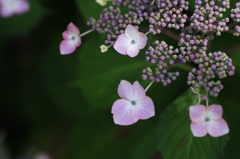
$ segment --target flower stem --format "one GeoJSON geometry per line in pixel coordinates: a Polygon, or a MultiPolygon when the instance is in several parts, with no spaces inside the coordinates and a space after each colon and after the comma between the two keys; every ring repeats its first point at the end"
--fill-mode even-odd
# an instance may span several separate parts
{"type": "Polygon", "coordinates": [[[95,30],[91,29],[87,31],[81,34],[80,33],[80,37],[81,37],[88,34],[89,33],[95,30]]]}
{"type": "Polygon", "coordinates": [[[197,94],[198,96],[198,101],[197,105],[199,105],[201,101],[201,96],[198,92],[197,93],[193,87],[190,87],[193,93],[197,94]]]}
{"type": "Polygon", "coordinates": [[[147,91],[153,83],[155,81],[151,81],[151,83],[145,88],[145,92],[147,92],[147,91]]]}

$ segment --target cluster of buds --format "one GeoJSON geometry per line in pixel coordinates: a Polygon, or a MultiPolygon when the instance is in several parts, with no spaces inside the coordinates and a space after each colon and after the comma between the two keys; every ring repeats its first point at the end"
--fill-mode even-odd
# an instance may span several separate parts
{"type": "Polygon", "coordinates": [[[235,36],[239,36],[240,34],[240,2],[236,3],[236,8],[231,10],[231,15],[230,16],[236,24],[234,30],[235,28],[233,35],[235,36]]]}
{"type": "MultiPolygon", "coordinates": [[[[169,71],[171,67],[176,66],[181,63],[192,63],[186,80],[188,85],[192,88],[205,88],[206,94],[201,96],[203,100],[208,100],[208,95],[217,97],[223,86],[220,80],[225,77],[234,75],[235,69],[232,63],[232,59],[228,57],[225,52],[216,50],[209,52],[210,45],[215,36],[221,36],[222,32],[226,32],[230,30],[232,25],[235,27],[234,35],[239,36],[240,32],[240,2],[236,3],[236,8],[232,9],[230,17],[224,17],[223,15],[226,10],[230,8],[230,0],[196,0],[192,16],[186,13],[189,8],[189,2],[186,0],[95,0],[102,6],[106,5],[108,1],[112,1],[110,5],[104,8],[98,19],[90,18],[87,25],[92,27],[87,33],[95,30],[99,33],[107,34],[104,43],[106,44],[100,46],[102,52],[106,52],[111,45],[119,54],[130,56],[132,58],[136,57],[140,52],[150,42],[148,36],[166,34],[178,41],[178,47],[174,47],[163,41],[156,40],[149,46],[145,53],[147,61],[154,65],[154,70],[150,67],[144,68],[142,72],[142,79],[151,81],[150,85],[144,90],[137,81],[132,85],[126,81],[122,81],[119,86],[118,94],[122,99],[117,100],[113,105],[112,111],[115,123],[122,125],[129,125],[141,119],[146,119],[154,115],[154,107],[152,101],[145,94],[146,90],[151,86],[153,82],[160,82],[165,86],[176,80],[180,73],[177,71],[173,72],[169,71]],[[150,103],[149,112],[142,112],[145,106],[145,102],[150,103]],[[172,32],[173,29],[180,31],[179,36],[172,32]],[[121,7],[128,8],[128,11],[122,12],[121,7]],[[235,24],[229,24],[231,17],[235,24]],[[148,23],[147,27],[143,27],[144,23],[148,23]],[[127,91],[131,91],[130,95],[127,91]],[[140,95],[136,93],[142,92],[140,95]]],[[[72,53],[81,43],[81,36],[86,35],[85,33],[80,34],[80,31],[71,24],[63,34],[64,39],[60,46],[61,54],[67,54],[72,53]]],[[[210,131],[211,136],[218,136],[220,135],[210,131]]],[[[219,113],[219,122],[221,122],[221,113],[219,113]]],[[[222,135],[229,132],[227,130],[221,134],[222,135]]],[[[219,109],[219,107],[214,107],[214,109],[219,109]]]]}

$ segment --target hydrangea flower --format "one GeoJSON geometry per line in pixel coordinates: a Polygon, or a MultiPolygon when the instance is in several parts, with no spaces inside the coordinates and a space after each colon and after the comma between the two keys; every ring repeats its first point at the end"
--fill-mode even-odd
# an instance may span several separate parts
{"type": "Polygon", "coordinates": [[[130,57],[134,57],[138,55],[139,51],[145,47],[147,42],[147,36],[144,34],[138,31],[137,28],[129,24],[128,24],[125,30],[125,33],[119,35],[114,45],[114,49],[121,54],[125,55],[129,55],[130,57]]]}
{"type": "Polygon", "coordinates": [[[207,107],[203,105],[198,105],[192,106],[189,108],[190,112],[190,118],[192,121],[191,126],[191,130],[194,136],[198,137],[202,137],[206,135],[208,133],[213,137],[218,137],[226,134],[230,131],[226,122],[222,117],[223,111],[221,106],[216,104],[214,104],[207,107]]]}
{"type": "Polygon", "coordinates": [[[61,43],[60,44],[60,53],[63,55],[65,55],[73,53],[76,49],[76,48],[80,46],[81,42],[80,34],[80,30],[71,22],[70,22],[67,27],[67,30],[63,32],[62,36],[64,40],[63,39],[61,43]]]}
{"type": "Polygon", "coordinates": [[[155,115],[154,104],[151,98],[147,96],[146,95],[144,88],[140,85],[138,81],[136,81],[132,84],[129,82],[125,80],[121,80],[121,81],[118,87],[118,92],[119,96],[123,99],[119,99],[115,101],[112,107],[112,111],[111,111],[113,115],[114,123],[120,125],[130,125],[136,122],[140,119],[147,119],[155,115]]]}
{"type": "Polygon", "coordinates": [[[30,9],[30,6],[27,0],[0,0],[0,13],[2,17],[9,17],[15,14],[22,14],[26,12],[30,9]]]}

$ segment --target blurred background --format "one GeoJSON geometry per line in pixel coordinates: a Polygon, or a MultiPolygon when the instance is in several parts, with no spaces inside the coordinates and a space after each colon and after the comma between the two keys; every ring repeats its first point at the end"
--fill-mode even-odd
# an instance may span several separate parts
{"type": "MultiPolygon", "coordinates": [[[[103,8],[93,0],[28,0],[31,7],[29,11],[21,15],[15,15],[9,18],[0,18],[0,104],[0,159],[46,159],[50,158],[55,159],[149,159],[162,159],[161,154],[157,150],[156,135],[157,123],[162,110],[187,88],[186,81],[187,72],[180,69],[181,75],[178,80],[167,87],[157,84],[149,89],[148,94],[154,101],[156,108],[156,116],[146,121],[140,121],[130,126],[119,126],[114,124],[111,112],[111,107],[114,101],[119,98],[117,92],[117,87],[122,78],[132,82],[138,80],[145,88],[149,81],[142,81],[141,74],[143,68],[150,65],[145,61],[144,51],[137,57],[133,59],[118,54],[111,48],[107,53],[101,54],[99,46],[104,43],[105,36],[94,32],[82,38],[82,44],[72,55],[60,56],[59,45],[62,39],[62,33],[71,21],[84,32],[90,29],[86,24],[87,20],[92,16],[96,18],[103,8]],[[37,158],[39,154],[43,156],[37,158]]],[[[239,88],[239,76],[237,75],[224,81],[229,86],[221,95],[219,99],[227,105],[231,100],[231,109],[225,108],[229,113],[227,117],[230,127],[234,128],[240,121],[237,117],[240,113],[238,94],[229,95],[233,87],[239,88]]],[[[239,140],[232,140],[226,150],[226,155],[233,154],[232,159],[240,153],[236,148],[239,144],[239,140]]],[[[160,37],[171,42],[176,46],[177,42],[164,36],[160,37]]],[[[240,133],[238,127],[232,136],[240,133]]]]}

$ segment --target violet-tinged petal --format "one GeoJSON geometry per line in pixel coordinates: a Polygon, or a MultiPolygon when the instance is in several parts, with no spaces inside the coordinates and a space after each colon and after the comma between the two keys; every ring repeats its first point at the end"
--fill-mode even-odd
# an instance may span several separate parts
{"type": "Polygon", "coordinates": [[[28,11],[30,8],[29,3],[25,0],[19,0],[16,8],[15,11],[17,14],[21,14],[28,11]]]}
{"type": "Polygon", "coordinates": [[[215,104],[213,105],[211,105],[207,107],[206,112],[209,118],[212,119],[217,120],[221,118],[223,113],[222,106],[215,104]]]}
{"type": "Polygon", "coordinates": [[[11,12],[13,11],[6,8],[2,7],[1,9],[0,7],[0,12],[3,18],[4,17],[6,18],[11,16],[15,13],[11,12]]]}
{"type": "Polygon", "coordinates": [[[70,22],[67,27],[67,30],[72,34],[79,35],[80,34],[80,30],[77,28],[79,27],[77,27],[71,22],[70,22]]]}
{"type": "Polygon", "coordinates": [[[127,55],[131,56],[129,57],[134,57],[138,55],[140,50],[136,44],[132,44],[134,45],[130,45],[127,50],[127,55]]]}
{"type": "Polygon", "coordinates": [[[230,131],[229,130],[228,126],[226,122],[223,118],[218,119],[220,120],[210,120],[207,124],[207,130],[209,134],[213,137],[218,137],[226,134],[230,131]]]}
{"type": "Polygon", "coordinates": [[[137,40],[139,37],[139,33],[136,27],[132,26],[133,25],[128,24],[125,30],[125,36],[129,39],[133,40],[137,40]]]}
{"type": "Polygon", "coordinates": [[[120,125],[130,125],[138,121],[138,120],[135,116],[133,111],[133,107],[131,103],[131,102],[128,101],[124,99],[119,99],[115,101],[112,107],[112,111],[111,111],[113,115],[114,123],[120,125]]]}
{"type": "Polygon", "coordinates": [[[125,80],[121,80],[121,81],[118,87],[118,93],[120,97],[129,101],[133,100],[134,96],[133,87],[131,83],[125,80]]]}
{"type": "Polygon", "coordinates": [[[113,47],[114,47],[115,50],[119,53],[125,55],[127,54],[127,50],[128,48],[131,44],[131,40],[127,38],[124,34],[122,34],[119,36],[118,37],[113,47]]]}
{"type": "Polygon", "coordinates": [[[142,100],[138,101],[137,102],[136,107],[134,106],[133,105],[134,109],[134,113],[136,118],[141,119],[147,119],[155,115],[154,103],[153,102],[151,98],[147,96],[142,100]]]}
{"type": "Polygon", "coordinates": [[[191,126],[191,130],[194,136],[197,137],[202,137],[206,135],[207,133],[207,131],[206,122],[196,123],[192,122],[190,128],[191,126]]]}
{"type": "Polygon", "coordinates": [[[75,42],[74,42],[70,40],[63,40],[60,44],[60,53],[63,55],[65,55],[73,53],[76,49],[75,42]]]}
{"type": "Polygon", "coordinates": [[[68,40],[70,40],[72,36],[68,30],[67,30],[63,32],[62,35],[63,39],[68,40]]]}
{"type": "Polygon", "coordinates": [[[198,123],[203,122],[206,116],[206,110],[205,112],[206,107],[202,105],[193,105],[195,106],[190,106],[189,111],[190,118],[193,122],[198,123]]]}
{"type": "Polygon", "coordinates": [[[136,42],[139,48],[139,49],[143,49],[146,45],[147,43],[147,39],[148,39],[146,35],[140,32],[139,33],[139,38],[137,40],[137,42],[136,42]]]}
{"type": "Polygon", "coordinates": [[[140,82],[136,81],[133,83],[133,87],[131,88],[133,88],[134,100],[141,100],[145,98],[146,97],[146,93],[144,89],[139,83],[140,82]]]}

